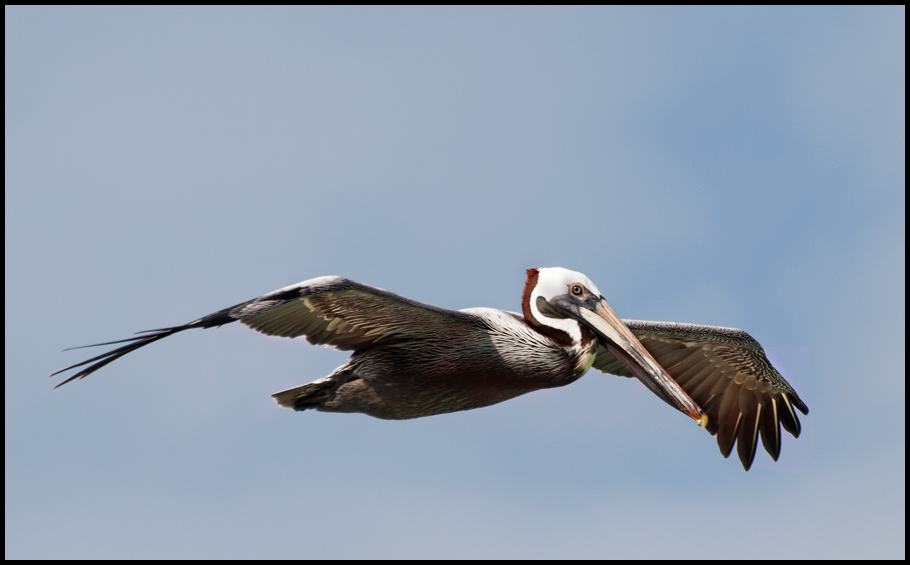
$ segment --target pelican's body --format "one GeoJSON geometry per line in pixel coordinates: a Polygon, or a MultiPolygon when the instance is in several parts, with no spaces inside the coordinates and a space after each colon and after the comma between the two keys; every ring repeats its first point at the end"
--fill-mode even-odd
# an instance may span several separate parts
{"type": "Polygon", "coordinates": [[[780,447],[780,424],[797,437],[800,426],[792,406],[807,414],[807,409],[795,392],[768,362],[760,346],[746,332],[725,328],[654,322],[620,321],[594,284],[583,274],[560,268],[530,269],[522,301],[523,315],[489,308],[476,308],[454,311],[433,307],[339,277],[321,277],[295,284],[180,326],[147,332],[127,345],[61,371],[96,362],[59,384],[82,378],[124,354],[185,329],[214,327],[237,321],[265,334],[286,337],[306,336],[309,342],[354,351],[348,361],[325,378],[272,395],[280,405],[298,410],[313,409],[336,412],[358,412],[385,419],[407,419],[487,406],[536,390],[567,385],[581,377],[591,366],[616,375],[637,377],[663,400],[699,422],[715,435],[725,458],[738,440],[740,458],[747,470],[753,460],[759,432],[767,450],[776,460],[780,447]]]}
{"type": "Polygon", "coordinates": [[[324,379],[274,395],[281,405],[298,409],[309,408],[337,412],[359,412],[386,419],[406,419],[488,406],[538,389],[562,386],[577,380],[587,370],[594,355],[593,346],[584,352],[559,347],[524,324],[518,316],[495,309],[477,308],[452,313],[445,333],[429,334],[420,340],[419,347],[410,342],[368,348],[354,353],[350,360],[324,379]],[[333,394],[317,394],[322,387],[327,392],[337,387],[333,394]]]}

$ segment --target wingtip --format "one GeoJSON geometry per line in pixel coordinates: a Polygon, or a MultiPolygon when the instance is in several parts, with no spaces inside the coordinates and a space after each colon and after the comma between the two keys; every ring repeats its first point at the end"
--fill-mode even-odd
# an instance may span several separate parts
{"type": "MultiPolygon", "coordinates": [[[[77,374],[66,379],[54,386],[53,388],[56,389],[71,381],[81,377],[77,374]]],[[[58,373],[53,373],[55,374],[49,375],[52,376],[58,373]]]]}

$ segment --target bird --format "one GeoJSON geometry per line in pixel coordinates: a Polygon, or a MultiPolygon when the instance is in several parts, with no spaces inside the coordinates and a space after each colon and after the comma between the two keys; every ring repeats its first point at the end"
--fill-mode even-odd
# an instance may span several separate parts
{"type": "Polygon", "coordinates": [[[520,313],[491,308],[443,309],[338,276],[318,276],[177,326],[139,332],[133,337],[84,347],[127,344],[57,371],[50,376],[88,365],[55,386],[82,379],[126,354],[188,329],[219,327],[236,321],[264,334],[288,338],[305,337],[309,343],[353,352],[346,362],[324,378],[271,395],[280,406],[294,409],[366,414],[380,419],[408,419],[490,406],[533,391],[564,386],[578,380],[592,367],[604,373],[637,379],[662,400],[689,417],[716,438],[722,456],[729,457],[735,444],[743,468],[748,471],[754,460],[759,435],[766,451],[777,462],[781,447],[781,427],[797,438],[801,429],[796,410],[808,415],[807,405],[768,360],[760,344],[743,330],[713,326],[620,319],[591,280],[585,274],[560,267],[528,268],[520,313]]]}

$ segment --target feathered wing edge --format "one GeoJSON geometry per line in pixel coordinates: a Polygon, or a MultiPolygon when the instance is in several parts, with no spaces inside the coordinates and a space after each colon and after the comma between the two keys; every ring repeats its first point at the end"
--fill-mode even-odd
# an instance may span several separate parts
{"type": "Polygon", "coordinates": [[[217,312],[184,325],[160,329],[137,332],[137,334],[148,334],[120,340],[65,349],[64,351],[124,343],[128,344],[78,363],[56,371],[50,375],[51,377],[75,368],[94,363],[88,367],[70,376],[55,386],[57,388],[71,381],[84,378],[123,356],[156,341],[188,329],[217,327],[239,320],[232,313],[237,309],[254,302],[253,300],[217,312]]]}
{"type": "Polygon", "coordinates": [[[50,377],[81,366],[98,361],[93,365],[74,374],[57,384],[54,388],[58,388],[70,381],[83,378],[121,357],[144,346],[183,330],[190,329],[191,325],[181,326],[138,333],[149,333],[151,334],[109,342],[69,348],[62,351],[131,342],[127,345],[120,347],[84,361],[64,368],[51,373],[50,377]]]}
{"type": "MultiPolygon", "coordinates": [[[[789,384],[771,364],[760,345],[747,333],[737,329],[674,323],[623,320],[630,329],[666,371],[708,415],[707,431],[716,437],[722,456],[729,457],[735,443],[739,457],[745,469],[749,469],[754,459],[758,438],[774,460],[778,460],[781,445],[780,426],[797,438],[801,432],[796,410],[808,415],[808,408],[789,384]]],[[[604,372],[628,377],[632,374],[603,347],[599,345],[594,367],[604,372]]]]}

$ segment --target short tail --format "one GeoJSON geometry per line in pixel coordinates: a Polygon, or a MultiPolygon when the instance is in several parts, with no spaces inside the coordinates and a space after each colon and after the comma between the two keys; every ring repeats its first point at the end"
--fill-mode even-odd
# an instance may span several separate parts
{"type": "Polygon", "coordinates": [[[353,369],[349,361],[337,369],[330,375],[316,381],[282,391],[271,395],[280,406],[300,411],[320,407],[334,398],[339,387],[350,380],[355,378],[353,369]]]}

